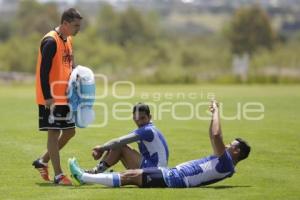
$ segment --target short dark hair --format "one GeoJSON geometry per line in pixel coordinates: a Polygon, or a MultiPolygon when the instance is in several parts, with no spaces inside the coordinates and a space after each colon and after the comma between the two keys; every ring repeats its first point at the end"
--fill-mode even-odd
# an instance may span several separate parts
{"type": "Polygon", "coordinates": [[[244,140],[240,138],[237,138],[234,140],[238,141],[238,145],[236,146],[240,149],[239,158],[238,156],[239,161],[240,161],[247,158],[251,150],[251,148],[248,143],[244,140]]]}
{"type": "Polygon", "coordinates": [[[70,8],[66,10],[65,10],[62,15],[61,19],[61,23],[62,25],[64,21],[66,21],[70,23],[71,22],[75,20],[76,19],[83,19],[83,18],[79,12],[79,11],[74,8],[70,8]]]}
{"type": "Polygon", "coordinates": [[[141,103],[136,104],[133,108],[133,113],[138,112],[143,112],[148,116],[150,116],[150,110],[149,106],[145,104],[140,102],[141,103]]]}

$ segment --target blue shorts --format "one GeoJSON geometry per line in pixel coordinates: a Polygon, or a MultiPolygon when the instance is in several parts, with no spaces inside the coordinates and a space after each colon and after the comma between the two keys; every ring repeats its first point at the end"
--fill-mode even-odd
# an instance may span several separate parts
{"type": "Polygon", "coordinates": [[[162,172],[166,185],[170,188],[186,188],[187,186],[184,180],[184,175],[176,168],[160,168],[160,169],[162,172]]]}

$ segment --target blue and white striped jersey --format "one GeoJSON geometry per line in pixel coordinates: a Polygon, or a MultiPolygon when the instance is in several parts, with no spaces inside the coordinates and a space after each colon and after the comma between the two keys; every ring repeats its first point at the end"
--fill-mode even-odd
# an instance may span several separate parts
{"type": "Polygon", "coordinates": [[[132,132],[140,136],[140,141],[139,139],[138,144],[139,150],[142,156],[142,162],[140,168],[157,167],[167,167],[169,154],[167,143],[164,137],[160,131],[151,123],[149,123],[139,128],[132,132]]]}
{"type": "Polygon", "coordinates": [[[161,168],[163,173],[164,179],[168,187],[194,187],[211,184],[232,176],[234,172],[234,165],[230,153],[226,150],[223,155],[219,157],[215,156],[209,156],[201,159],[189,161],[176,166],[175,168],[161,168]]]}

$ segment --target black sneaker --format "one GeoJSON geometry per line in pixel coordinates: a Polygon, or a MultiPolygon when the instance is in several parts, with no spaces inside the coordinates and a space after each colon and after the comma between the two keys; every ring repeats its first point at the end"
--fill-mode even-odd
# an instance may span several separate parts
{"type": "Polygon", "coordinates": [[[108,169],[110,167],[105,161],[101,161],[100,163],[96,165],[97,166],[89,170],[85,170],[86,173],[92,174],[96,174],[105,172],[107,168],[108,169]]]}
{"type": "Polygon", "coordinates": [[[91,169],[87,169],[83,171],[86,173],[91,174],[98,174],[99,173],[98,170],[97,166],[91,169]]]}

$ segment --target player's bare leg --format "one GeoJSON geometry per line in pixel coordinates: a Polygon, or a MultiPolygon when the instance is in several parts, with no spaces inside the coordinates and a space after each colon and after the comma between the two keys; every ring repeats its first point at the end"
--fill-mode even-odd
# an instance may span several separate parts
{"type": "Polygon", "coordinates": [[[136,185],[140,187],[142,186],[142,172],[144,172],[140,169],[135,169],[133,170],[127,170],[124,172],[120,173],[121,185],[136,185]]]}
{"type": "Polygon", "coordinates": [[[118,149],[108,151],[104,156],[103,158],[97,166],[91,170],[87,170],[86,172],[88,173],[92,173],[92,174],[104,172],[105,170],[119,162],[121,159],[121,161],[126,168],[127,169],[138,169],[140,166],[141,158],[140,154],[129,146],[127,145],[126,145],[118,149]]]}
{"type": "Polygon", "coordinates": [[[121,148],[116,150],[113,150],[109,151],[106,157],[104,157],[103,161],[104,161],[110,166],[112,166],[116,164],[120,159],[127,170],[128,169],[138,169],[141,161],[141,156],[138,152],[127,145],[126,145],[121,148]]]}
{"type": "Polygon", "coordinates": [[[62,170],[60,164],[60,159],[58,143],[58,139],[60,135],[60,130],[48,130],[48,136],[47,147],[52,164],[55,174],[56,175],[58,175],[62,173],[62,170]]]}
{"type": "Polygon", "coordinates": [[[48,141],[47,146],[49,154],[50,160],[51,160],[55,175],[54,179],[54,183],[64,185],[72,185],[71,181],[63,174],[60,163],[59,144],[59,139],[64,143],[66,143],[71,137],[75,131],[75,129],[73,129],[68,130],[64,130],[62,134],[60,134],[60,130],[48,130],[48,141]],[[70,136],[65,136],[69,133],[71,133],[70,136]]]}
{"type": "MultiPolygon", "coordinates": [[[[74,138],[75,132],[75,128],[73,128],[64,130],[63,131],[62,135],[61,133],[58,139],[58,145],[60,151],[69,141],[73,136],[74,138]]],[[[41,158],[43,162],[44,163],[48,163],[50,159],[50,157],[48,151],[46,151],[42,156],[41,158]]]]}

